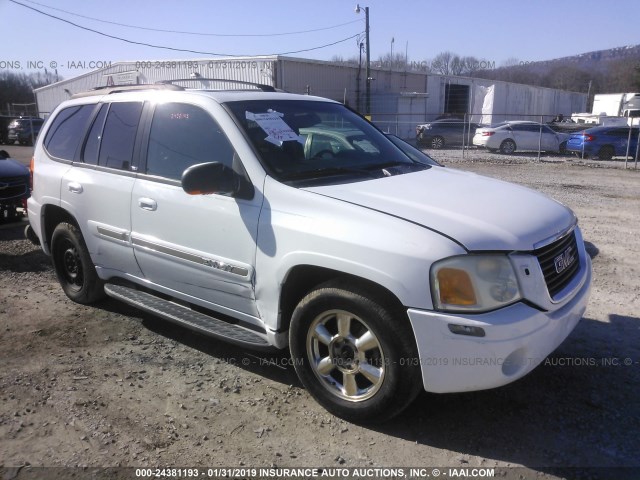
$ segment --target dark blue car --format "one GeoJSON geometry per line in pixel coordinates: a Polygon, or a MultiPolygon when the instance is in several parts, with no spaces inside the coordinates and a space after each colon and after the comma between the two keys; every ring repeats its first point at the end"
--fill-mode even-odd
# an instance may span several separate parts
{"type": "Polygon", "coordinates": [[[620,156],[624,157],[627,153],[627,145],[629,137],[629,132],[631,129],[631,139],[629,151],[629,156],[634,158],[636,154],[636,150],[638,142],[638,135],[639,131],[638,127],[630,128],[626,126],[601,126],[588,129],[571,135],[567,142],[566,150],[579,156],[585,158],[593,157],[603,160],[609,160],[616,156],[620,156]]]}
{"type": "Polygon", "coordinates": [[[0,150],[0,223],[6,220],[12,220],[18,218],[26,212],[26,201],[30,194],[30,173],[29,169],[16,160],[9,158],[9,154],[5,150],[0,150]],[[23,208],[22,213],[18,211],[19,206],[23,208]]]}

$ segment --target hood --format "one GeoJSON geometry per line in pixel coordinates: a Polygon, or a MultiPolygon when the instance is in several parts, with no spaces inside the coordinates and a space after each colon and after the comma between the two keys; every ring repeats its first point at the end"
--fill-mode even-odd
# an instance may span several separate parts
{"type": "Polygon", "coordinates": [[[7,179],[5,178],[10,177],[29,176],[29,169],[16,160],[9,158],[4,159],[0,159],[0,178],[7,179]]]}
{"type": "Polygon", "coordinates": [[[432,168],[419,172],[347,184],[304,188],[308,191],[405,219],[450,237],[471,251],[490,250],[510,251],[515,250],[528,251],[533,250],[535,244],[566,230],[576,221],[573,212],[565,206],[543,194],[521,186],[461,171],[444,168],[432,168]]]}

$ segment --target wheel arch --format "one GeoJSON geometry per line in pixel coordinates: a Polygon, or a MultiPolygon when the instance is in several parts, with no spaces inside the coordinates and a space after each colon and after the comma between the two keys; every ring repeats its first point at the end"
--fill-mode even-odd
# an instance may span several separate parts
{"type": "Polygon", "coordinates": [[[389,289],[371,280],[355,275],[324,267],[309,265],[296,265],[290,269],[285,277],[280,291],[279,306],[279,332],[286,332],[289,328],[293,312],[298,303],[311,291],[324,283],[331,281],[338,285],[344,285],[344,288],[354,291],[364,291],[371,292],[376,299],[398,312],[404,312],[404,306],[398,297],[389,289]]]}
{"type": "Polygon", "coordinates": [[[50,253],[51,249],[51,241],[53,233],[57,225],[64,222],[72,224],[81,231],[78,222],[72,214],[63,208],[56,205],[49,204],[43,206],[42,220],[43,236],[42,241],[43,245],[46,249],[47,253],[50,253]]]}
{"type": "Polygon", "coordinates": [[[604,143],[606,144],[601,145],[597,152],[596,151],[596,156],[600,159],[605,160],[609,160],[615,156],[616,156],[616,149],[614,144],[608,143],[604,143]],[[608,155],[604,154],[606,153],[610,154],[608,155]],[[606,158],[601,158],[604,156],[606,158]]]}

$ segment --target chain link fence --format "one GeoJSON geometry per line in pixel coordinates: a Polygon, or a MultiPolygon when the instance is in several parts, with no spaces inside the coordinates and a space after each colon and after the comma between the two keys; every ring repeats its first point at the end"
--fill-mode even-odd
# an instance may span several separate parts
{"type": "Polygon", "coordinates": [[[640,154],[640,129],[637,125],[629,126],[626,118],[610,119],[603,125],[575,122],[561,115],[529,115],[504,113],[488,114],[479,112],[462,115],[422,115],[422,120],[416,120],[415,115],[372,113],[372,122],[384,132],[393,134],[432,154],[437,158],[438,151],[446,151],[448,156],[462,158],[472,158],[474,153],[484,151],[497,156],[515,154],[538,160],[543,157],[571,158],[625,161],[625,166],[631,161],[636,169],[640,154]]]}

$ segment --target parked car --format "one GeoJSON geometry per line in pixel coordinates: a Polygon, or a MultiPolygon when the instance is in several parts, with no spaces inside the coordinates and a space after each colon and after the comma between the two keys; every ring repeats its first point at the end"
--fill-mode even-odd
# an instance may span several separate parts
{"type": "Polygon", "coordinates": [[[44,120],[40,118],[26,117],[22,117],[12,121],[8,126],[7,131],[7,139],[10,144],[15,143],[16,141],[22,145],[32,145],[35,138],[36,140],[44,122],[44,120]]]}
{"type": "Polygon", "coordinates": [[[434,149],[439,149],[447,147],[464,145],[468,144],[479,124],[466,122],[462,119],[449,118],[434,121],[429,123],[418,125],[416,128],[416,141],[419,146],[423,146],[434,149]]]}
{"type": "Polygon", "coordinates": [[[290,94],[257,85],[261,90],[197,91],[166,85],[109,88],[73,97],[56,108],[36,143],[33,164],[34,191],[28,202],[29,222],[45,253],[51,255],[56,275],[68,298],[88,305],[107,295],[184,326],[247,349],[288,348],[298,376],[311,395],[330,412],[354,421],[384,421],[406,408],[422,389],[438,393],[480,390],[510,383],[530,372],[571,333],[585,311],[591,283],[591,265],[574,212],[542,194],[517,185],[412,160],[365,119],[336,101],[311,96],[290,94]],[[344,148],[305,149],[308,136],[322,132],[344,148]]]}
{"type": "Polygon", "coordinates": [[[4,144],[9,143],[8,136],[8,129],[9,125],[12,121],[16,119],[16,117],[10,116],[6,116],[2,115],[0,118],[0,144],[4,144]]]}
{"type": "Polygon", "coordinates": [[[473,145],[486,148],[491,151],[499,151],[505,154],[510,154],[518,150],[531,150],[538,151],[539,147],[543,151],[558,153],[564,153],[569,135],[564,133],[556,132],[544,124],[530,121],[507,121],[491,127],[483,127],[476,129],[473,139],[473,145]]]}
{"type": "Polygon", "coordinates": [[[627,153],[627,146],[629,139],[629,132],[631,129],[631,139],[629,153],[630,157],[635,157],[637,146],[639,130],[637,127],[632,128],[617,126],[600,126],[587,129],[582,132],[571,135],[567,142],[567,151],[576,155],[586,158],[592,157],[604,160],[610,160],[615,156],[625,156],[627,153]]]}
{"type": "Polygon", "coordinates": [[[427,154],[394,134],[386,133],[385,135],[401,150],[413,160],[417,162],[423,163],[428,165],[441,166],[443,165],[427,154]]]}
{"type": "Polygon", "coordinates": [[[20,217],[26,210],[26,202],[30,192],[30,174],[29,169],[16,160],[12,159],[5,150],[0,150],[0,222],[6,220],[12,220],[20,217]],[[17,210],[21,207],[25,209],[21,211],[17,210]]]}

